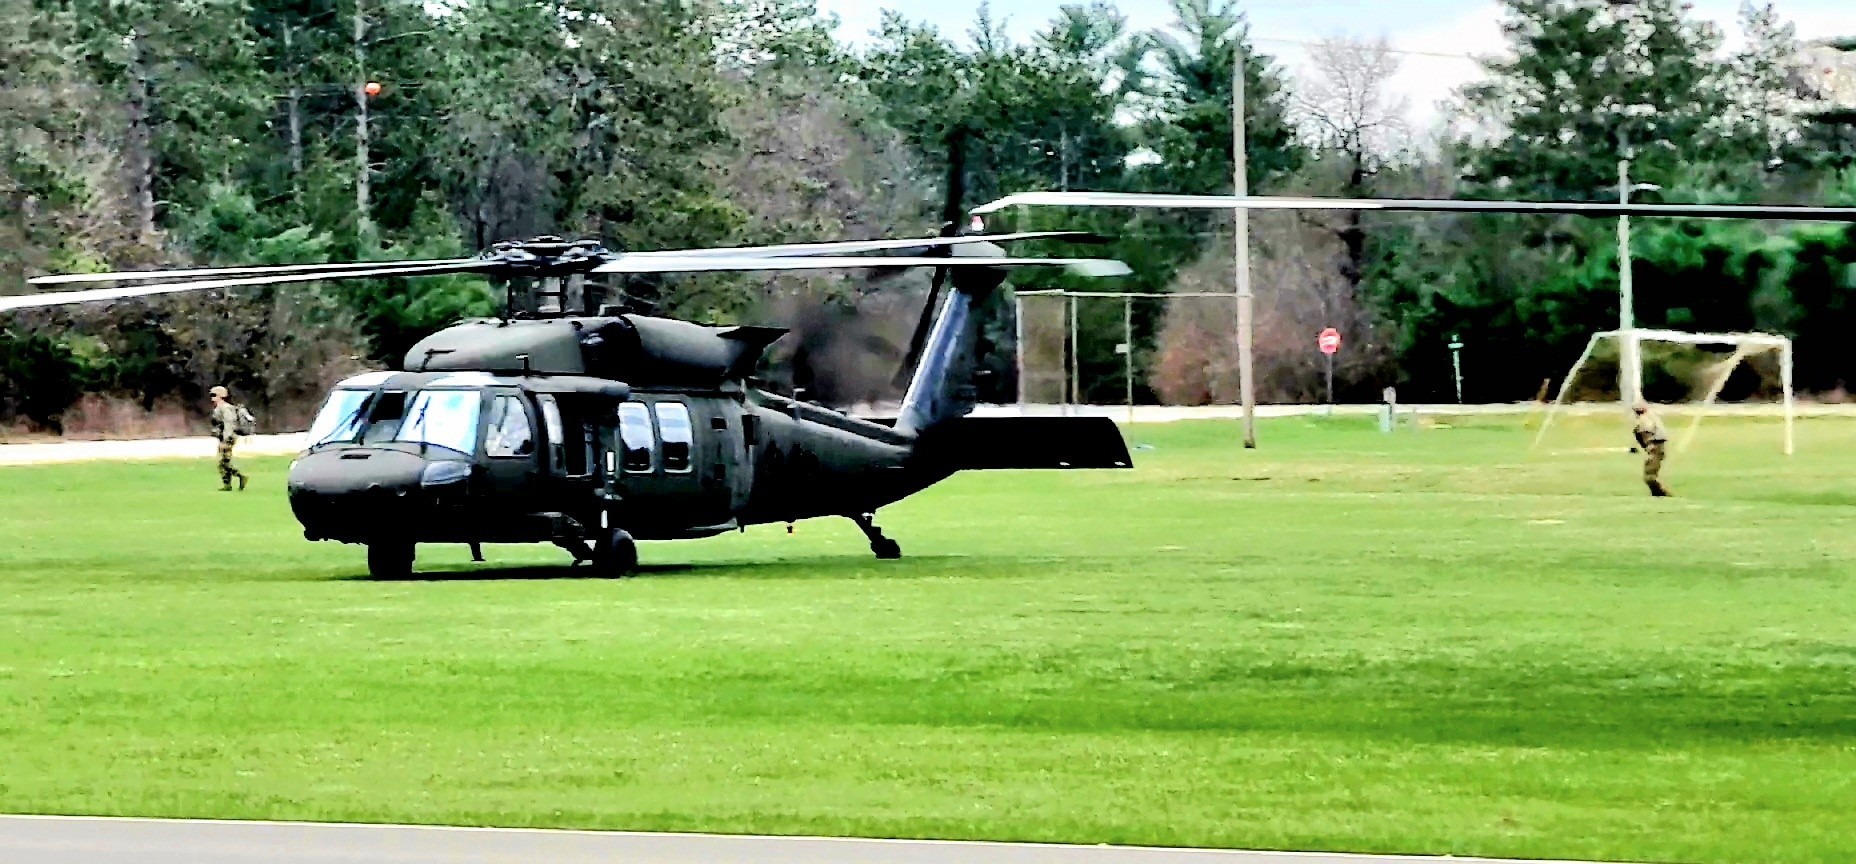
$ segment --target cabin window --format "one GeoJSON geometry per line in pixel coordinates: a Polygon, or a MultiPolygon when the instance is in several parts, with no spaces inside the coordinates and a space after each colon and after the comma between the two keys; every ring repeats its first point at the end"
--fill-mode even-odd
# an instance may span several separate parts
{"type": "Polygon", "coordinates": [[[551,466],[558,472],[564,469],[566,446],[564,426],[559,408],[553,396],[542,395],[537,397],[541,411],[545,434],[549,449],[551,466]]]}
{"type": "Polygon", "coordinates": [[[662,402],[655,405],[658,427],[662,438],[664,469],[667,473],[681,473],[692,471],[693,427],[688,406],[680,402],[662,402]]]}
{"type": "Polygon", "coordinates": [[[624,471],[630,473],[649,473],[655,469],[656,457],[656,440],[653,432],[651,416],[644,403],[628,402],[619,406],[620,436],[623,449],[622,460],[624,471]]]}
{"type": "Polygon", "coordinates": [[[485,445],[487,455],[500,458],[515,458],[531,456],[536,451],[532,425],[520,398],[510,395],[496,397],[491,408],[485,445]]]}
{"type": "Polygon", "coordinates": [[[596,443],[594,432],[583,419],[577,404],[570,400],[561,409],[564,420],[563,428],[564,468],[567,475],[575,477],[589,476],[595,463],[594,450],[596,443]]]}

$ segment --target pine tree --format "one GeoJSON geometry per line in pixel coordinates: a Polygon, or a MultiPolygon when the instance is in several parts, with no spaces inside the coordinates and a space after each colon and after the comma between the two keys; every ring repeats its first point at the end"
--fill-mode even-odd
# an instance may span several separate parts
{"type": "Polygon", "coordinates": [[[1150,146],[1161,159],[1153,171],[1155,187],[1187,194],[1229,193],[1232,189],[1234,72],[1237,51],[1243,51],[1245,128],[1248,184],[1254,193],[1296,170],[1304,157],[1287,116],[1287,89],[1282,73],[1271,57],[1254,50],[1248,25],[1231,0],[1213,4],[1212,0],[1174,0],[1179,36],[1165,31],[1154,35],[1161,72],[1152,89],[1157,104],[1147,123],[1150,146]]]}
{"type": "Polygon", "coordinates": [[[1473,183],[1487,188],[1499,185],[1505,196],[1574,200],[1616,199],[1616,162],[1631,158],[1635,177],[1674,180],[1678,163],[1713,160],[1726,150],[1733,131],[1720,121],[1729,114],[1729,71],[1716,55],[1722,39],[1712,24],[1691,18],[1681,0],[1643,0],[1625,5],[1593,0],[1504,0],[1508,18],[1502,23],[1515,57],[1484,63],[1488,80],[1468,87],[1464,94],[1472,117],[1494,141],[1470,144],[1466,165],[1473,183]]]}

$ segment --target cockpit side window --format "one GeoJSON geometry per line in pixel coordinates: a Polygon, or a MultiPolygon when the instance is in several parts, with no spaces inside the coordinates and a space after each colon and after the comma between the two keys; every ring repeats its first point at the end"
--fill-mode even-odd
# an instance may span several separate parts
{"type": "Polygon", "coordinates": [[[693,426],[688,406],[680,402],[661,402],[654,405],[662,441],[664,469],[666,473],[684,473],[692,470],[693,426]]]}
{"type": "Polygon", "coordinates": [[[357,389],[337,389],[332,393],[313,421],[307,436],[308,446],[314,446],[325,443],[344,443],[354,441],[363,427],[372,391],[357,389]]]}
{"type": "Polygon", "coordinates": [[[649,411],[643,403],[635,402],[621,403],[618,410],[621,443],[623,447],[622,462],[623,470],[628,473],[649,473],[655,470],[657,458],[656,440],[649,411]]]}
{"type": "Polygon", "coordinates": [[[527,412],[519,398],[512,395],[503,395],[495,398],[490,409],[485,445],[487,455],[496,458],[518,458],[531,456],[535,451],[533,428],[527,412]]]}

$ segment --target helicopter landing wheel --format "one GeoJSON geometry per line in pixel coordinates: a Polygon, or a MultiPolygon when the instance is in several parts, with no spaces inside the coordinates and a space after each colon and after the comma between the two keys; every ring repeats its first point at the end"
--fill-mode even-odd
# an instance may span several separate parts
{"type": "Polygon", "coordinates": [[[394,541],[379,541],[368,544],[368,569],[370,577],[376,579],[403,579],[411,576],[415,557],[415,547],[413,543],[394,541]]]}
{"type": "Polygon", "coordinates": [[[594,566],[604,575],[615,577],[629,575],[637,568],[638,556],[635,540],[624,530],[613,529],[607,538],[595,542],[593,557],[594,566]]]}

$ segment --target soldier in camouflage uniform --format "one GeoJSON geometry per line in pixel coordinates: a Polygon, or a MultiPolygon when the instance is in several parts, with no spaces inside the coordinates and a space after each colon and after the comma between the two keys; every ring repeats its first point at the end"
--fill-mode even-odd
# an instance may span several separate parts
{"type": "Polygon", "coordinates": [[[222,482],[221,491],[232,491],[232,479],[237,477],[239,491],[245,490],[249,478],[233,464],[233,448],[239,436],[239,407],[229,401],[229,393],[224,386],[216,386],[211,389],[212,404],[211,421],[213,433],[218,442],[218,457],[217,466],[222,482]]]}
{"type": "Polygon", "coordinates": [[[1660,418],[1648,408],[1647,404],[1639,402],[1633,407],[1637,417],[1633,430],[1634,437],[1645,454],[1643,478],[1653,497],[1665,497],[1670,495],[1668,488],[1661,482],[1659,475],[1666,451],[1667,435],[1660,418]]]}

